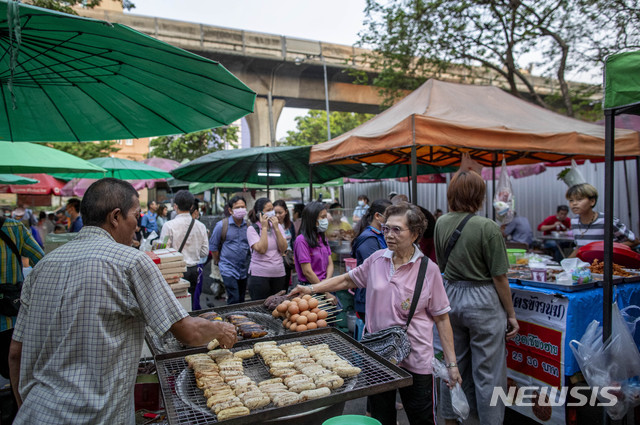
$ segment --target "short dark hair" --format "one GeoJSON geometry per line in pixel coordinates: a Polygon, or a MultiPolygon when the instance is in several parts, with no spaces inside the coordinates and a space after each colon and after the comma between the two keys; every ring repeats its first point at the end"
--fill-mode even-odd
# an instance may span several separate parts
{"type": "Polygon", "coordinates": [[[360,200],[364,200],[367,204],[369,203],[369,199],[366,195],[362,194],[360,195],[359,195],[357,199],[360,200]]]}
{"type": "Polygon", "coordinates": [[[47,218],[47,213],[44,211],[40,211],[39,214],[39,220],[42,220],[47,218]]]}
{"type": "Polygon", "coordinates": [[[47,216],[48,219],[51,220],[55,220],[56,216],[54,213],[49,213],[47,216]]]}
{"type": "Polygon", "coordinates": [[[468,170],[460,170],[455,173],[450,182],[447,192],[447,198],[450,210],[454,212],[461,212],[476,213],[481,207],[485,199],[486,185],[481,176],[476,172],[468,170]]]}
{"type": "Polygon", "coordinates": [[[174,202],[179,210],[189,212],[194,204],[195,200],[194,195],[187,190],[181,190],[176,193],[174,198],[174,202]]]}
{"type": "Polygon", "coordinates": [[[244,197],[238,195],[234,195],[228,202],[228,205],[229,209],[232,209],[233,205],[234,204],[239,201],[243,201],[246,208],[246,201],[244,197]]]}
{"type": "Polygon", "coordinates": [[[340,203],[336,202],[334,203],[332,203],[329,208],[330,210],[335,209],[341,209],[342,207],[342,205],[340,203]]]}
{"type": "Polygon", "coordinates": [[[557,213],[561,211],[563,211],[568,212],[569,210],[568,206],[564,205],[559,205],[557,208],[557,213]]]}
{"type": "Polygon", "coordinates": [[[66,205],[68,206],[72,206],[74,208],[76,212],[80,212],[81,210],[81,203],[80,199],[76,198],[71,198],[67,201],[66,205]]]}
{"type": "Polygon", "coordinates": [[[112,178],[103,178],[93,183],[86,191],[81,206],[81,211],[83,222],[85,226],[102,226],[106,221],[109,213],[118,208],[122,211],[123,214],[128,214],[134,204],[134,199],[139,196],[137,192],[129,182],[123,180],[112,178]]]}
{"type": "Polygon", "coordinates": [[[358,236],[364,232],[371,223],[376,213],[384,215],[386,208],[391,205],[391,201],[387,199],[376,199],[371,205],[360,221],[358,227],[357,233],[352,241],[352,247],[353,243],[358,236]]]}
{"type": "Polygon", "coordinates": [[[295,205],[294,203],[293,214],[298,213],[298,214],[301,218],[302,214],[303,210],[304,210],[305,206],[303,203],[296,203],[295,205]]]}
{"type": "Polygon", "coordinates": [[[416,233],[418,237],[422,237],[422,236],[427,228],[427,221],[420,208],[415,205],[405,202],[398,202],[400,203],[393,204],[386,208],[384,215],[387,221],[391,216],[405,216],[406,218],[408,227],[411,232],[416,233]]]}
{"type": "Polygon", "coordinates": [[[312,248],[318,247],[318,236],[319,234],[323,241],[326,245],[326,241],[324,233],[319,233],[316,224],[319,214],[324,210],[326,210],[326,205],[322,202],[313,201],[307,204],[302,213],[301,219],[300,232],[304,237],[308,245],[312,248]]]}

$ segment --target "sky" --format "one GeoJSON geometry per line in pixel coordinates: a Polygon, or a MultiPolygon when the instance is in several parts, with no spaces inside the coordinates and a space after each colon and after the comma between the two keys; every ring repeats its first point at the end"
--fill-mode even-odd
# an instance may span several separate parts
{"type": "MultiPolygon", "coordinates": [[[[156,17],[267,33],[348,45],[352,45],[359,40],[358,33],[363,28],[365,0],[324,0],[320,1],[296,0],[132,0],[136,7],[129,13],[156,17]]],[[[295,130],[295,117],[306,114],[307,110],[303,109],[285,107],[280,117],[276,130],[276,140],[285,138],[287,130],[295,130]]]]}

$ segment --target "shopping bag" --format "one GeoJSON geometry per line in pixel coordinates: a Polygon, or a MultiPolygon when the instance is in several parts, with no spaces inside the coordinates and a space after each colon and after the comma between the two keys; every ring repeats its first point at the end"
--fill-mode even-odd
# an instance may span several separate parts
{"type": "MultiPolygon", "coordinates": [[[[602,339],[602,328],[596,320],[591,322],[580,341],[572,340],[570,346],[579,365],[586,382],[592,387],[619,387],[620,389],[610,393],[618,399],[614,405],[606,407],[608,415],[615,420],[623,418],[628,410],[640,404],[640,383],[637,379],[640,375],[640,354],[628,326],[616,303],[612,309],[612,328],[611,335],[603,344],[602,339]]],[[[599,393],[598,398],[604,403],[611,402],[599,393]]]]}
{"type": "MultiPolygon", "coordinates": [[[[462,422],[468,418],[470,409],[466,396],[460,384],[456,383],[455,387],[450,389],[451,395],[452,407],[454,412],[462,422]]],[[[449,373],[444,363],[434,357],[432,360],[433,371],[433,375],[448,382],[449,379],[449,373]]]]}

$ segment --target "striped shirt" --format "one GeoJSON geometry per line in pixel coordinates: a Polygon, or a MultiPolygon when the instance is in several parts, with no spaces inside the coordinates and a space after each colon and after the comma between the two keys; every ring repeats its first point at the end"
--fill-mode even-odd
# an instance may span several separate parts
{"type": "Polygon", "coordinates": [[[37,265],[24,282],[21,299],[22,304],[12,339],[22,342],[22,349],[19,392],[24,402],[13,424],[73,423],[78,424],[129,424],[133,411],[133,392],[145,329],[159,336],[165,334],[171,326],[187,315],[164,280],[159,269],[145,253],[116,242],[108,232],[99,227],[85,226],[75,239],[50,253],[37,265]]]}
{"type": "MultiPolygon", "coordinates": [[[[589,224],[585,224],[581,223],[579,217],[571,218],[571,227],[573,231],[575,242],[578,248],[579,248],[592,242],[604,240],[604,233],[605,217],[603,213],[597,213],[598,215],[595,221],[589,224]]],[[[622,223],[619,219],[614,217],[613,220],[613,226],[614,242],[619,242],[619,243],[636,240],[633,232],[622,223]]]]}
{"type": "MultiPolygon", "coordinates": [[[[28,258],[31,266],[35,265],[45,254],[30,232],[20,221],[6,217],[2,230],[15,244],[22,257],[28,258]]],[[[0,284],[15,284],[23,282],[22,265],[11,249],[0,238],[0,284]]],[[[8,316],[0,315],[0,331],[11,329],[15,324],[16,316],[8,316]]]]}

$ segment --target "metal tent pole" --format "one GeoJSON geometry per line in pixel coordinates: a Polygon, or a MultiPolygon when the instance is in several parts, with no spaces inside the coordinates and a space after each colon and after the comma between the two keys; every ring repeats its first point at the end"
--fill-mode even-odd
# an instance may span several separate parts
{"type": "Polygon", "coordinates": [[[417,192],[417,154],[416,141],[415,118],[415,114],[411,115],[412,136],[411,159],[411,176],[412,180],[411,187],[411,201],[416,205],[418,205],[417,192]]]}
{"type": "MultiPolygon", "coordinates": [[[[411,165],[407,165],[407,180],[409,196],[411,197],[412,193],[412,188],[411,169],[411,165]]],[[[410,199],[411,202],[414,202],[412,201],[414,200],[410,199]]]]}
{"type": "Polygon", "coordinates": [[[312,202],[313,200],[313,167],[311,164],[309,167],[309,202],[312,202]]]}
{"type": "MultiPolygon", "coordinates": [[[[496,198],[495,197],[496,183],[496,171],[497,153],[495,152],[493,153],[492,170],[492,193],[491,198],[489,203],[492,207],[493,204],[492,199],[496,198]]],[[[492,218],[495,222],[496,217],[495,216],[495,208],[491,208],[492,212],[492,218]]]]}
{"type": "Polygon", "coordinates": [[[625,181],[625,186],[627,202],[628,214],[628,219],[627,223],[629,223],[629,226],[632,227],[632,220],[631,201],[629,188],[628,177],[628,173],[627,164],[626,160],[623,160],[624,177],[625,181]]]}

